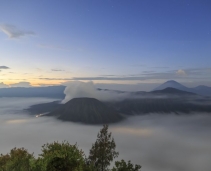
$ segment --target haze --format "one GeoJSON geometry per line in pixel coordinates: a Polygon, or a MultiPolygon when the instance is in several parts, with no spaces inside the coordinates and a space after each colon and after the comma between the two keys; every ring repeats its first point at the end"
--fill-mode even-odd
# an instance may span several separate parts
{"type": "MultiPolygon", "coordinates": [[[[120,153],[119,159],[132,160],[132,162],[141,164],[143,166],[142,171],[176,171],[180,170],[191,171],[199,171],[197,170],[209,171],[211,166],[210,160],[211,154],[211,131],[211,119],[209,115],[205,114],[196,114],[189,116],[178,116],[173,114],[165,115],[152,114],[148,115],[131,117],[124,121],[117,124],[112,124],[109,129],[112,133],[115,139],[117,145],[117,149],[120,153]]],[[[62,122],[50,117],[44,117],[36,118],[25,113],[22,110],[33,104],[44,102],[52,101],[52,99],[38,98],[0,98],[0,133],[1,137],[0,142],[0,152],[6,154],[12,147],[24,147],[38,155],[40,152],[41,145],[48,142],[68,140],[72,144],[78,143],[79,147],[84,150],[87,155],[92,144],[95,141],[97,134],[101,127],[102,126],[93,126],[80,124],[69,122],[62,122]]]]}

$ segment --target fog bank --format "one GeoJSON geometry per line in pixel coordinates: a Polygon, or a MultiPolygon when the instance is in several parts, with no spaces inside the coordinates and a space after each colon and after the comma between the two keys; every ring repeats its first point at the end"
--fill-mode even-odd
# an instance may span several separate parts
{"type": "MultiPolygon", "coordinates": [[[[166,115],[162,115],[150,114],[150,115],[130,117],[124,121],[117,124],[111,124],[108,131],[112,131],[117,147],[117,149],[120,153],[119,159],[131,160],[133,163],[142,164],[142,171],[197,171],[201,170],[206,171],[210,171],[211,165],[210,159],[211,157],[211,116],[208,114],[196,114],[188,116],[177,116],[172,114],[166,115]]],[[[35,98],[0,98],[0,153],[6,154],[12,147],[25,147],[31,152],[35,152],[36,157],[40,152],[41,146],[45,143],[49,142],[66,140],[73,144],[78,143],[79,147],[84,150],[87,155],[91,146],[91,144],[95,142],[98,132],[101,128],[101,126],[96,126],[86,125],[69,122],[62,122],[50,117],[42,117],[36,118],[27,114],[21,110],[28,107],[29,105],[51,101],[53,99],[35,98]]]]}

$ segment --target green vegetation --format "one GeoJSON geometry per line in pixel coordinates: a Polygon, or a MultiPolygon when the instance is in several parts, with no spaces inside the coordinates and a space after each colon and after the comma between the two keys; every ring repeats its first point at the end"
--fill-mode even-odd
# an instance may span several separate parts
{"type": "Polygon", "coordinates": [[[130,162],[132,161],[128,161],[128,163],[127,163],[123,160],[119,161],[116,161],[115,163],[115,167],[113,167],[112,171],[138,171],[142,168],[141,167],[140,165],[135,165],[135,166],[130,162]]]}
{"type": "Polygon", "coordinates": [[[118,157],[119,153],[115,151],[116,145],[113,138],[111,137],[111,133],[108,133],[108,127],[106,124],[101,131],[98,133],[96,142],[93,144],[91,149],[90,152],[89,158],[91,162],[92,163],[96,166],[97,170],[101,170],[102,171],[107,170],[108,166],[109,166],[111,161],[113,161],[114,158],[118,157]]]}
{"type": "Polygon", "coordinates": [[[114,162],[115,166],[111,170],[109,167],[114,158],[118,157],[119,153],[115,151],[116,145],[114,140],[111,135],[108,131],[108,125],[104,125],[98,134],[96,142],[93,144],[88,158],[87,159],[83,151],[78,148],[77,144],[73,145],[70,144],[66,141],[61,142],[63,143],[56,142],[44,144],[42,147],[42,152],[37,159],[34,157],[33,152],[31,155],[25,148],[15,148],[10,151],[10,153],[3,155],[2,153],[0,156],[0,171],[110,171],[140,171],[141,165],[133,165],[129,160],[127,164],[124,160],[114,162]]]}

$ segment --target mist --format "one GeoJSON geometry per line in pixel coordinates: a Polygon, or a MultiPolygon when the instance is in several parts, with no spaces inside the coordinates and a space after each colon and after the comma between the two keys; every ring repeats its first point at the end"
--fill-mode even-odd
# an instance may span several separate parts
{"type": "Polygon", "coordinates": [[[75,81],[71,81],[66,83],[65,84],[66,87],[64,91],[65,97],[65,99],[61,102],[64,103],[65,103],[74,98],[79,98],[84,97],[95,98],[101,101],[111,101],[120,100],[127,97],[129,95],[126,93],[122,93],[120,94],[116,92],[112,91],[108,91],[102,90],[100,92],[92,81],[88,82],[75,81]]]}
{"type": "MultiPolygon", "coordinates": [[[[210,159],[211,157],[211,119],[210,114],[199,114],[196,113],[192,115],[182,115],[178,116],[173,114],[164,115],[152,114],[141,116],[136,116],[130,117],[119,123],[109,125],[109,131],[111,131],[117,146],[117,150],[120,154],[117,160],[130,160],[134,163],[142,165],[142,171],[176,171],[180,170],[189,171],[196,171],[201,170],[206,171],[210,171],[211,165],[210,159]]],[[[25,147],[30,152],[34,152],[35,156],[41,153],[41,146],[48,142],[68,140],[72,144],[77,143],[80,148],[88,155],[90,147],[96,140],[97,134],[102,127],[101,125],[93,126],[70,122],[63,122],[51,117],[39,117],[37,118],[31,115],[22,110],[33,104],[48,102],[52,101],[55,99],[39,98],[0,98],[0,153],[6,154],[12,147],[25,147]]]]}
{"type": "MultiPolygon", "coordinates": [[[[150,98],[152,99],[157,98],[155,99],[162,98],[169,98],[169,96],[165,95],[160,95],[152,94],[154,95],[144,94],[134,94],[131,92],[124,92],[118,93],[118,91],[112,90],[106,91],[106,89],[99,90],[97,89],[98,84],[95,84],[91,81],[87,82],[75,81],[69,81],[71,82],[66,82],[65,85],[66,87],[64,91],[65,97],[62,101],[61,103],[65,103],[74,98],[80,98],[84,97],[95,98],[101,101],[120,101],[125,99],[150,98]]],[[[172,96],[171,94],[171,98],[175,98],[179,96],[172,96]]]]}

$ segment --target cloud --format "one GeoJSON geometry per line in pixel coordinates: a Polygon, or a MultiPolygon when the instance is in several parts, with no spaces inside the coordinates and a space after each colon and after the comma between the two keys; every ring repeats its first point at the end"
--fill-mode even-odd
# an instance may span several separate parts
{"type": "Polygon", "coordinates": [[[15,26],[14,25],[2,24],[0,26],[0,30],[4,33],[11,39],[16,39],[14,38],[18,39],[18,38],[30,35],[34,35],[36,34],[32,31],[29,31],[21,30],[15,26]]]}
{"type": "Polygon", "coordinates": [[[64,71],[66,70],[58,69],[53,69],[50,71],[59,72],[64,71]]]}
{"type": "Polygon", "coordinates": [[[146,81],[157,80],[158,82],[170,80],[174,79],[175,80],[182,82],[184,81],[187,82],[187,77],[184,76],[187,76],[192,82],[199,81],[210,81],[211,83],[211,68],[188,68],[184,70],[181,69],[177,70],[170,70],[161,72],[151,71],[144,71],[140,74],[119,75],[105,75],[89,77],[82,77],[62,78],[53,78],[47,77],[39,78],[37,79],[46,80],[51,80],[70,81],[118,81],[146,81]]]}
{"type": "Polygon", "coordinates": [[[177,71],[176,74],[182,76],[187,76],[187,73],[183,70],[181,69],[177,71]]]}
{"type": "Polygon", "coordinates": [[[11,69],[9,67],[5,66],[0,66],[0,69],[11,69]]]}
{"type": "MultiPolygon", "coordinates": [[[[159,114],[154,114],[138,116],[132,116],[121,122],[109,125],[109,133],[111,131],[117,146],[117,150],[120,154],[117,160],[123,159],[127,161],[130,160],[135,164],[141,164],[144,171],[210,171],[211,165],[210,159],[211,157],[211,131],[211,119],[210,115],[200,113],[195,115],[177,115],[169,114],[165,115],[159,114]]],[[[23,110],[34,104],[45,103],[55,100],[54,99],[34,98],[0,98],[0,120],[1,130],[0,128],[1,142],[0,151],[4,154],[8,153],[11,148],[16,147],[24,147],[29,150],[29,153],[34,152],[36,157],[41,153],[40,149],[43,144],[49,142],[67,140],[71,145],[77,143],[80,149],[82,149],[87,156],[96,138],[98,131],[103,127],[100,125],[88,125],[77,123],[59,121],[51,117],[42,117],[36,118],[31,116],[27,116],[23,110]]]]}
{"type": "Polygon", "coordinates": [[[0,84],[0,88],[7,88],[10,87],[2,82],[0,84]]]}
{"type": "Polygon", "coordinates": [[[159,86],[161,84],[159,83],[146,83],[130,84],[116,84],[118,83],[114,84],[110,83],[111,84],[107,83],[95,83],[96,87],[103,89],[115,90],[124,91],[150,91],[159,86]]]}
{"type": "Polygon", "coordinates": [[[142,64],[134,64],[129,66],[133,67],[146,67],[146,65],[142,64]]]}
{"type": "Polygon", "coordinates": [[[95,98],[99,100],[106,101],[114,100],[118,100],[123,98],[126,97],[127,94],[126,93],[120,94],[114,92],[110,92],[101,90],[102,91],[97,90],[97,89],[93,82],[88,82],[72,81],[70,82],[65,83],[66,87],[64,91],[65,96],[66,94],[64,101],[63,99],[62,103],[65,103],[74,98],[78,98],[85,97],[95,98]]]}
{"type": "Polygon", "coordinates": [[[151,70],[149,71],[143,71],[141,72],[145,74],[148,73],[156,73],[156,71],[151,70]]]}
{"type": "Polygon", "coordinates": [[[106,76],[113,77],[117,75],[99,75],[102,76],[106,76]]]}
{"type": "Polygon", "coordinates": [[[150,68],[159,69],[167,69],[171,67],[163,66],[159,66],[161,67],[152,67],[150,68]]]}
{"type": "Polygon", "coordinates": [[[20,83],[10,84],[11,87],[31,87],[31,83],[29,82],[18,82],[20,83]]]}
{"type": "Polygon", "coordinates": [[[121,81],[128,80],[126,81],[140,80],[144,80],[147,78],[141,77],[74,77],[72,78],[40,78],[38,79],[47,80],[62,80],[77,81],[81,81],[79,80],[88,81],[92,81],[90,80],[97,81],[101,80],[114,81],[121,81]]]}

